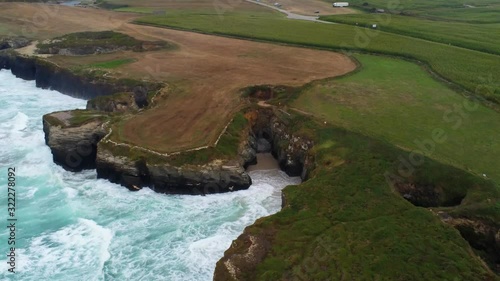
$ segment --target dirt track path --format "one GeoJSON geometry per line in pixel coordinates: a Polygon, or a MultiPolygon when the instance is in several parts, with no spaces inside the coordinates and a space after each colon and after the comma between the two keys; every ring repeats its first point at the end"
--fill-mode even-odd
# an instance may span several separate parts
{"type": "Polygon", "coordinates": [[[290,19],[303,20],[321,23],[330,24],[336,24],[336,23],[325,21],[319,20],[319,16],[313,16],[297,14],[284,9],[281,9],[272,5],[270,5],[260,2],[252,0],[244,0],[247,1],[247,2],[263,6],[280,12],[285,14],[290,19]]]}
{"type": "MultiPolygon", "coordinates": [[[[329,3],[323,0],[310,0],[306,1],[302,0],[245,0],[250,3],[258,4],[267,8],[271,8],[279,11],[288,15],[289,18],[296,19],[317,21],[318,15],[351,14],[359,12],[350,8],[336,8],[332,7],[332,2],[329,3]],[[274,4],[276,2],[280,4],[280,8],[275,7],[274,4]]],[[[330,22],[326,22],[330,24],[330,22]]]]}

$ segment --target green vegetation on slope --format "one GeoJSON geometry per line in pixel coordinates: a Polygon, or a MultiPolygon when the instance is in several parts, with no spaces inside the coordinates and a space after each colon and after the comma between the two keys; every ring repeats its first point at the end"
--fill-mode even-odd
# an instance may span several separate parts
{"type": "Polygon", "coordinates": [[[87,110],[74,110],[70,111],[72,117],[68,120],[70,124],[70,127],[76,127],[92,121],[104,121],[108,119],[109,118],[108,114],[103,114],[102,112],[87,110]]]}
{"type": "Polygon", "coordinates": [[[90,64],[89,67],[98,68],[112,69],[117,68],[123,65],[131,63],[136,61],[135,59],[127,58],[123,59],[119,59],[108,61],[90,64]]]}
{"type": "Polygon", "coordinates": [[[124,8],[128,7],[128,5],[119,3],[114,3],[117,1],[109,1],[101,0],[97,0],[96,3],[97,6],[104,9],[117,9],[124,8]]]}
{"type": "Polygon", "coordinates": [[[43,120],[54,126],[67,127],[77,127],[93,121],[97,121],[102,122],[108,120],[110,116],[106,113],[95,111],[88,110],[84,110],[76,109],[78,110],[65,111],[65,114],[67,114],[71,117],[65,120],[62,120],[57,117],[52,115],[60,112],[54,112],[47,114],[43,115],[43,120]]]}
{"type": "Polygon", "coordinates": [[[475,24],[455,22],[442,22],[422,19],[413,17],[387,14],[371,14],[338,15],[321,17],[321,20],[343,23],[365,27],[370,27],[374,24],[377,24],[377,28],[382,31],[400,34],[409,36],[462,47],[495,54],[500,54],[500,23],[492,24],[475,24]]]}
{"type": "Polygon", "coordinates": [[[500,114],[478,103],[463,97],[435,80],[418,65],[406,61],[379,56],[355,55],[363,66],[357,73],[337,79],[333,79],[316,82],[305,88],[298,98],[291,105],[342,127],[380,138],[410,150],[416,149],[435,159],[472,171],[480,175],[484,173],[500,183],[500,165],[497,160],[500,153],[500,144],[496,140],[500,139],[500,114]],[[444,134],[443,141],[438,143],[433,140],[433,135],[439,133],[444,134]]]}
{"type": "MultiPolygon", "coordinates": [[[[314,151],[316,167],[310,179],[299,186],[285,187],[286,207],[277,214],[261,219],[245,230],[246,234],[257,236],[271,243],[264,260],[258,264],[256,270],[246,272],[245,280],[428,280],[494,280],[493,274],[487,270],[479,259],[470,252],[469,246],[452,227],[445,225],[428,209],[413,206],[392,189],[386,178],[387,173],[401,176],[397,171],[401,158],[410,159],[408,153],[389,145],[355,133],[306,121],[301,116],[294,123],[312,128],[316,134],[314,151]]],[[[440,164],[426,158],[424,163],[414,167],[416,171],[404,179],[417,185],[434,184],[446,193],[454,193],[459,185],[465,198],[459,207],[448,207],[447,211],[483,202],[491,206],[499,203],[499,188],[492,183],[452,167],[440,164]]],[[[225,257],[244,252],[247,245],[239,241],[226,251],[225,257]]],[[[500,212],[488,216],[498,222],[500,212]]],[[[219,270],[225,266],[220,260],[217,266],[219,270]]],[[[475,213],[469,213],[470,217],[474,217],[475,213]]]]}
{"type": "Polygon", "coordinates": [[[121,8],[115,9],[115,11],[122,12],[128,12],[144,14],[150,14],[154,12],[154,9],[150,7],[125,7],[121,8]]]}
{"type": "Polygon", "coordinates": [[[227,12],[222,15],[208,11],[204,13],[196,12],[190,13],[184,12],[177,14],[173,12],[166,16],[148,16],[138,19],[138,23],[166,26],[210,33],[228,35],[246,38],[271,41],[338,50],[341,49],[366,51],[407,57],[412,58],[425,62],[437,73],[443,77],[463,87],[496,103],[500,103],[500,77],[496,74],[500,73],[500,56],[488,54],[424,40],[373,30],[340,24],[332,25],[287,19],[277,13],[243,12],[227,12]]]}
{"type": "Polygon", "coordinates": [[[82,32],[74,33],[55,38],[47,43],[39,43],[37,46],[41,53],[49,53],[48,48],[76,48],[81,49],[97,47],[106,48],[118,47],[137,48],[141,46],[142,42],[124,34],[111,31],[104,31],[100,32],[82,32]]]}

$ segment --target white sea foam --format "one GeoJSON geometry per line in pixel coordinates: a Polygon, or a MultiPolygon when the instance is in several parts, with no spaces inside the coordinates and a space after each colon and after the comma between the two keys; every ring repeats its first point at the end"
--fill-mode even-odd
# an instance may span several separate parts
{"type": "Polygon", "coordinates": [[[26,129],[28,122],[29,119],[27,115],[21,112],[18,112],[15,117],[11,120],[12,126],[11,130],[15,132],[18,131],[22,131],[26,129]]]}
{"type": "MultiPolygon", "coordinates": [[[[85,101],[72,98],[53,91],[36,89],[33,82],[16,79],[6,71],[0,71],[0,162],[6,166],[16,166],[18,187],[18,237],[16,244],[18,259],[18,273],[15,280],[49,280],[54,281],[79,280],[165,280],[200,281],[211,280],[215,264],[238,235],[258,218],[277,212],[281,204],[280,191],[285,185],[298,183],[298,179],[288,177],[281,171],[251,171],[253,184],[248,190],[207,196],[169,196],[156,193],[148,189],[133,192],[104,180],[96,179],[96,171],[84,171],[80,173],[67,172],[52,163],[52,156],[44,141],[41,118],[43,114],[58,110],[85,107],[85,101]]],[[[12,275],[7,275],[5,259],[0,256],[0,280],[14,280],[12,275]]],[[[6,202],[6,193],[0,193],[0,201],[6,202]]],[[[6,229],[0,229],[0,238],[8,234],[6,229]]],[[[6,182],[5,173],[0,173],[0,182],[6,182]]]]}
{"type": "Polygon", "coordinates": [[[102,269],[104,264],[110,257],[108,250],[113,235],[111,231],[98,225],[95,221],[84,219],[79,219],[76,223],[65,227],[54,232],[45,233],[31,240],[23,256],[25,259],[25,265],[19,269],[20,274],[28,271],[37,272],[32,280],[50,280],[55,276],[63,277],[67,280],[80,280],[83,271],[87,273],[90,280],[99,280],[102,276],[102,269]]]}

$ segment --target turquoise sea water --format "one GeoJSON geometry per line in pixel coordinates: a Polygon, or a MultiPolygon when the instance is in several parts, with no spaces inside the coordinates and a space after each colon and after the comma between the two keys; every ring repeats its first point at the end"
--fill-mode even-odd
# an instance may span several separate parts
{"type": "Polygon", "coordinates": [[[24,81],[16,78],[5,70],[0,70],[0,280],[62,280],[66,281],[91,280],[211,280],[215,264],[238,235],[258,218],[277,212],[281,204],[280,189],[287,185],[299,183],[299,179],[287,177],[283,172],[274,170],[250,172],[254,184],[246,191],[205,196],[169,196],[155,193],[147,188],[133,193],[120,186],[98,179],[94,170],[77,173],[68,172],[52,163],[52,157],[49,149],[44,142],[41,119],[42,115],[53,111],[85,107],[86,101],[69,97],[55,91],[37,89],[33,81],[24,81]],[[16,260],[16,274],[9,273],[6,255],[8,251],[7,208],[7,167],[16,167],[16,260]]]}

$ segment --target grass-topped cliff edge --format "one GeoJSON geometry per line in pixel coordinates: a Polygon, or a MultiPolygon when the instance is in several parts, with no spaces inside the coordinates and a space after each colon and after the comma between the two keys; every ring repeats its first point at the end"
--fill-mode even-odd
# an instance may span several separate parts
{"type": "MultiPolygon", "coordinates": [[[[316,167],[309,180],[298,186],[289,186],[283,191],[286,205],[279,213],[259,220],[245,231],[226,252],[224,258],[218,262],[214,280],[495,280],[495,276],[473,251],[457,230],[444,224],[437,215],[439,211],[458,218],[463,216],[475,220],[488,222],[498,229],[500,199],[500,190],[496,184],[458,169],[438,163],[422,156],[423,164],[414,167],[415,171],[406,177],[400,174],[401,159],[408,159],[409,153],[383,142],[355,133],[320,123],[292,112],[292,121],[299,130],[314,136],[315,145],[313,151],[316,167]],[[445,198],[461,197],[457,206],[439,207],[445,200],[430,208],[415,207],[402,196],[417,196],[405,194],[401,185],[413,185],[415,189],[425,190],[425,187],[432,187],[425,196],[445,198]]],[[[477,252],[486,257],[489,253],[477,252]]]]}

